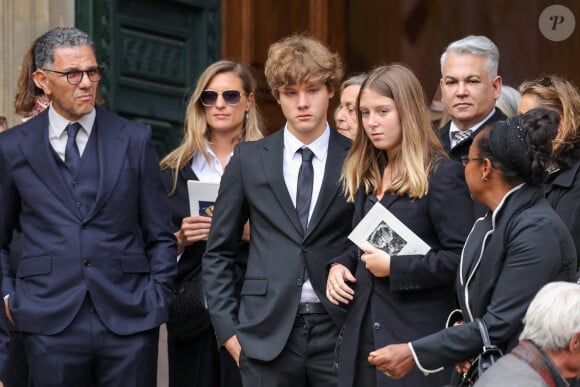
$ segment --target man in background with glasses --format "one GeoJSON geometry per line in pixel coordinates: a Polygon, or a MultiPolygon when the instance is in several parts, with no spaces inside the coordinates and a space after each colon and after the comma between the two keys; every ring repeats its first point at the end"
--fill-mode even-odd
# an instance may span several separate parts
{"type": "Polygon", "coordinates": [[[119,386],[156,386],[158,326],[167,320],[167,307],[172,297],[176,250],[167,195],[161,179],[156,153],[150,139],[151,130],[148,126],[130,122],[94,105],[102,70],[97,63],[92,38],[76,28],[56,28],[43,35],[36,44],[34,82],[50,98],[51,104],[44,112],[0,136],[0,229],[2,285],[6,314],[13,325],[23,333],[30,365],[31,384],[35,386],[119,386]],[[12,230],[21,228],[24,241],[15,281],[9,275],[8,253],[12,230]]]}
{"type": "Polygon", "coordinates": [[[244,387],[269,386],[333,387],[338,383],[334,367],[334,351],[339,329],[344,319],[344,310],[330,303],[326,297],[327,265],[332,258],[342,253],[350,230],[353,206],[345,200],[340,182],[341,168],[352,141],[330,129],[327,119],[329,101],[338,89],[342,75],[341,59],[315,38],[297,34],[270,45],[265,69],[266,79],[287,121],[285,127],[270,136],[255,142],[243,142],[236,147],[222,178],[203,263],[204,286],[211,316],[218,340],[239,364],[244,387]],[[248,261],[240,299],[235,294],[235,265],[238,242],[249,218],[251,234],[248,261]]]}

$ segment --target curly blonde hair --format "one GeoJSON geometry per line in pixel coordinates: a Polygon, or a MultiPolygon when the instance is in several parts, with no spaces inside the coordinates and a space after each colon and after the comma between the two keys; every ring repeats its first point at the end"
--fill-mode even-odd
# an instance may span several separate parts
{"type": "Polygon", "coordinates": [[[295,84],[311,82],[324,82],[329,91],[333,92],[338,90],[343,74],[343,66],[339,55],[330,51],[323,43],[311,36],[301,34],[287,37],[273,44],[269,47],[267,60],[265,64],[265,77],[274,97],[278,100],[280,88],[295,84]]]}

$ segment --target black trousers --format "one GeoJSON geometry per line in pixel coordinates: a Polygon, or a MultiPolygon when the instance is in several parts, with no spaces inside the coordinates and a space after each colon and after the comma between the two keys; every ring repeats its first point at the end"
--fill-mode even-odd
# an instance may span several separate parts
{"type": "Polygon", "coordinates": [[[183,339],[168,337],[169,383],[169,387],[242,387],[240,372],[234,360],[223,346],[219,348],[213,328],[193,338],[183,339]]]}
{"type": "Polygon", "coordinates": [[[332,319],[326,314],[308,314],[297,316],[291,333],[287,343],[281,354],[273,360],[266,362],[246,357],[243,352],[240,358],[240,369],[244,387],[336,387],[338,379],[334,365],[336,340],[338,335],[338,329],[332,319]]]}

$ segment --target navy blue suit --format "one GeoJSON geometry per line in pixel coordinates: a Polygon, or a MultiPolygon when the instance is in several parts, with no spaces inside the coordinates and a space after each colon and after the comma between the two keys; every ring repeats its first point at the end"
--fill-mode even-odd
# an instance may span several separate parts
{"type": "Polygon", "coordinates": [[[167,319],[167,309],[172,297],[176,250],[167,195],[162,181],[154,148],[150,141],[150,130],[148,126],[131,122],[97,107],[96,119],[76,177],[68,180],[62,172],[63,164],[53,150],[48,138],[48,111],[0,135],[0,201],[3,210],[0,214],[1,261],[3,278],[2,295],[10,295],[9,304],[17,328],[25,333],[47,336],[61,333],[73,322],[87,301],[91,304],[90,315],[97,315],[106,329],[115,334],[126,336],[155,329],[167,319]],[[9,245],[12,232],[19,220],[24,241],[15,280],[9,276],[9,245]]]}

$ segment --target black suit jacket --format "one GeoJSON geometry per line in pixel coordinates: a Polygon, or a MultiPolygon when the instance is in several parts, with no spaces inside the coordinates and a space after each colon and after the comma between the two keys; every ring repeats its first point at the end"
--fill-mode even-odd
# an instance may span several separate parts
{"type": "Polygon", "coordinates": [[[574,240],[579,261],[580,261],[580,160],[577,160],[570,168],[558,170],[550,175],[545,185],[545,189],[546,199],[558,214],[568,228],[574,240]]]}
{"type": "Polygon", "coordinates": [[[504,120],[507,118],[500,110],[496,108],[494,114],[486,121],[467,139],[460,144],[451,149],[450,142],[449,134],[451,123],[451,121],[447,122],[443,127],[439,129],[437,136],[444,148],[451,158],[457,161],[461,162],[461,156],[468,154],[470,145],[472,144],[473,140],[477,133],[487,125],[497,121],[504,120]]]}
{"type": "Polygon", "coordinates": [[[351,144],[350,140],[331,130],[324,176],[318,199],[306,233],[302,229],[299,218],[287,189],[283,173],[283,129],[259,141],[241,143],[237,146],[222,178],[206,252],[203,258],[204,285],[213,324],[220,344],[236,333],[246,356],[265,361],[273,360],[284,348],[294,323],[300,299],[305,268],[315,291],[329,314],[340,327],[344,318],[344,311],[327,300],[325,295],[326,279],[326,261],[344,251],[347,235],[351,228],[353,205],[346,202],[339,180],[342,165],[351,144]],[[234,292],[235,260],[244,223],[250,219],[250,247],[246,271],[237,314],[238,302],[234,292]]]}
{"type": "MultiPolygon", "coordinates": [[[[380,202],[412,231],[427,243],[432,249],[424,255],[392,255],[391,260],[391,274],[387,277],[379,278],[372,275],[358,257],[358,248],[351,249],[335,260],[350,269],[357,279],[353,286],[355,293],[354,300],[349,303],[349,310],[344,330],[339,359],[339,387],[351,387],[356,384],[356,354],[360,350],[359,331],[367,329],[361,325],[365,316],[372,312],[370,320],[374,325],[374,340],[375,348],[398,342],[406,342],[439,331],[444,324],[448,313],[457,307],[454,285],[463,245],[474,221],[472,210],[473,206],[463,175],[463,167],[458,163],[446,158],[441,160],[429,178],[428,194],[418,200],[387,193],[380,202]],[[447,203],[454,203],[452,211],[447,203]]],[[[449,374],[428,378],[416,371],[401,380],[407,385],[426,386],[443,385],[449,381],[449,374]]],[[[356,193],[353,226],[358,224],[376,200],[374,195],[367,196],[362,188],[356,193]]],[[[388,378],[377,378],[378,387],[391,385],[388,378]]]]}
{"type": "Polygon", "coordinates": [[[576,254],[572,239],[564,224],[543,197],[543,188],[524,185],[519,189],[511,192],[505,199],[501,208],[496,208],[493,224],[490,213],[476,222],[466,242],[463,252],[456,286],[465,324],[455,326],[412,342],[420,366],[430,372],[441,366],[450,366],[458,362],[475,357],[482,349],[482,340],[474,318],[481,318],[485,321],[491,341],[507,354],[517,343],[522,327],[522,319],[529,304],[538,290],[549,281],[574,281],[576,272],[576,254]]]}

